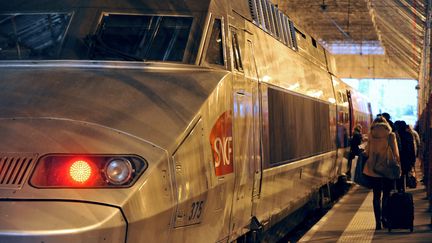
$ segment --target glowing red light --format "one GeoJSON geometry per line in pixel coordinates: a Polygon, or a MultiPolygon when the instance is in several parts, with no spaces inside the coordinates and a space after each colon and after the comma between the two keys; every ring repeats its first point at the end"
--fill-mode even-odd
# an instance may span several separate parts
{"type": "Polygon", "coordinates": [[[84,183],[90,178],[92,171],[91,167],[88,162],[87,162],[83,160],[77,160],[72,163],[69,169],[69,173],[72,179],[77,182],[80,183],[84,183]]]}

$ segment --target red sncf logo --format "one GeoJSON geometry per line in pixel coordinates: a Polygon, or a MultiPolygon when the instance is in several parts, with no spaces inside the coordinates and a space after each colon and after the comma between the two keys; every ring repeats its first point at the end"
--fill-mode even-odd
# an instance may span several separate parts
{"type": "Polygon", "coordinates": [[[226,111],[218,118],[211,131],[210,136],[210,142],[213,154],[213,160],[215,167],[215,175],[219,176],[231,173],[233,172],[233,156],[232,133],[232,118],[231,111],[226,111]]]}

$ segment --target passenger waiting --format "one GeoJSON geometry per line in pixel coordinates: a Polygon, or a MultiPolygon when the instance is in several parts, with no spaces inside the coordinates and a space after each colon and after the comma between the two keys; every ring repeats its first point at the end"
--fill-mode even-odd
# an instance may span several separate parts
{"type": "Polygon", "coordinates": [[[394,185],[393,180],[387,178],[375,172],[374,169],[376,162],[386,160],[388,147],[390,146],[397,161],[399,161],[399,154],[395,132],[393,134],[391,127],[384,117],[380,116],[373,121],[370,129],[370,133],[368,137],[368,142],[365,149],[365,154],[368,158],[365,164],[363,172],[369,178],[373,191],[373,205],[376,224],[376,229],[378,230],[382,228],[381,222],[385,228],[387,225],[387,212],[386,205],[390,196],[390,192],[394,185]]]}
{"type": "Polygon", "coordinates": [[[395,122],[395,129],[400,139],[399,150],[400,148],[400,158],[402,173],[401,179],[397,181],[397,187],[398,191],[404,191],[404,180],[408,182],[408,176],[414,167],[416,159],[415,150],[415,144],[413,135],[407,130],[408,127],[405,121],[399,120],[395,122]]]}
{"type": "Polygon", "coordinates": [[[350,152],[348,160],[347,170],[346,174],[348,179],[351,179],[351,173],[352,161],[355,157],[356,156],[360,155],[360,151],[361,151],[359,147],[362,143],[363,138],[362,137],[362,126],[359,124],[357,124],[354,128],[354,130],[352,138],[350,144],[350,152]]]}
{"type": "Polygon", "coordinates": [[[394,124],[391,120],[391,117],[389,113],[384,112],[384,113],[381,114],[381,116],[383,116],[386,120],[387,122],[390,126],[392,128],[392,132],[395,132],[395,128],[394,124]]]}

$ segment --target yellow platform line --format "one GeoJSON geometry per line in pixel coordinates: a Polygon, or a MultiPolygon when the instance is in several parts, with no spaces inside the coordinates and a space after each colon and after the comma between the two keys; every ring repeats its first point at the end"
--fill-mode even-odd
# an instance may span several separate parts
{"type": "Polygon", "coordinates": [[[341,199],[338,203],[334,205],[332,209],[328,212],[304,235],[303,236],[298,242],[299,243],[309,242],[315,234],[325,223],[327,223],[328,218],[330,218],[345,201],[350,200],[351,195],[355,192],[356,192],[358,188],[352,188],[354,189],[350,190],[348,194],[341,199]]]}
{"type": "Polygon", "coordinates": [[[348,226],[343,233],[337,242],[340,243],[348,242],[351,243],[355,242],[358,243],[371,243],[375,232],[375,221],[372,201],[373,193],[369,192],[366,198],[350,222],[348,226]]]}

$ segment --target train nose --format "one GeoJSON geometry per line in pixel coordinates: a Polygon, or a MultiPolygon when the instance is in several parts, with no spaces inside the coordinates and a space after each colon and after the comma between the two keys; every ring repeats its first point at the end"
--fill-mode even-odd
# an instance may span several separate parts
{"type": "Polygon", "coordinates": [[[126,234],[126,222],[122,214],[118,208],[102,205],[79,202],[51,201],[0,201],[0,243],[29,242],[60,243],[93,242],[125,242],[126,234]]]}

